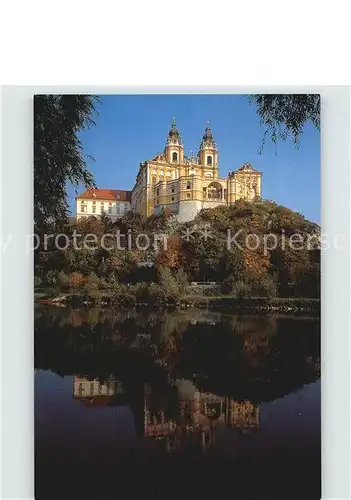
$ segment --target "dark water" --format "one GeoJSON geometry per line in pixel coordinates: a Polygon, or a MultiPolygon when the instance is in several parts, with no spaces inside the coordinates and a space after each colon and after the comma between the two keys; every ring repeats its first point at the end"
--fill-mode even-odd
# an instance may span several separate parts
{"type": "Polygon", "coordinates": [[[58,309],[36,309],[35,328],[35,424],[36,498],[117,499],[122,495],[173,498],[225,494],[233,499],[320,498],[320,327],[318,319],[275,316],[242,316],[194,311],[168,313],[138,314],[134,312],[58,309]]]}

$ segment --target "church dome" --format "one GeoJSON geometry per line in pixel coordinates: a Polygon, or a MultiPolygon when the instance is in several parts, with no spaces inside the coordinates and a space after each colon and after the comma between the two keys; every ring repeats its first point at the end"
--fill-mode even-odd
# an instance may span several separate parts
{"type": "Polygon", "coordinates": [[[178,130],[176,126],[175,118],[173,118],[173,121],[170,129],[168,135],[167,140],[167,144],[182,144],[182,139],[178,130]]]}
{"type": "Polygon", "coordinates": [[[212,133],[211,129],[207,126],[200,145],[200,149],[207,147],[214,148],[216,148],[216,143],[212,133]]]}

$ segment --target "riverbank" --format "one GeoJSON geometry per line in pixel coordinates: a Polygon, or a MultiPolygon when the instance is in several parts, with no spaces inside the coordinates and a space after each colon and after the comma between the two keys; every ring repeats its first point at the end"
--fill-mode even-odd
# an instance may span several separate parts
{"type": "Polygon", "coordinates": [[[245,298],[241,299],[228,296],[222,297],[205,297],[193,298],[193,306],[198,308],[215,309],[226,309],[238,311],[257,312],[311,312],[320,313],[320,300],[313,298],[262,298],[258,297],[254,298],[245,298]]]}
{"type": "Polygon", "coordinates": [[[160,302],[139,302],[128,297],[123,300],[116,300],[112,293],[102,293],[93,295],[65,294],[52,298],[40,296],[35,299],[37,303],[50,306],[93,307],[110,307],[114,306],[127,307],[151,308],[156,309],[170,309],[194,307],[200,309],[223,310],[242,312],[250,312],[269,313],[273,312],[296,313],[305,312],[318,314],[320,311],[320,300],[312,298],[264,298],[260,297],[244,298],[237,298],[233,296],[227,295],[211,297],[212,296],[186,296],[176,301],[160,302]]]}

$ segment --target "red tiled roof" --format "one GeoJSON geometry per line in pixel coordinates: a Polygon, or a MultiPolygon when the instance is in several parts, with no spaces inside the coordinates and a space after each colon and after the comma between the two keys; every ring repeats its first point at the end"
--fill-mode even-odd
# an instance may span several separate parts
{"type": "Polygon", "coordinates": [[[89,189],[84,192],[76,197],[78,199],[93,199],[95,198],[101,200],[113,200],[126,201],[131,202],[131,191],[122,190],[102,189],[89,189]]]}

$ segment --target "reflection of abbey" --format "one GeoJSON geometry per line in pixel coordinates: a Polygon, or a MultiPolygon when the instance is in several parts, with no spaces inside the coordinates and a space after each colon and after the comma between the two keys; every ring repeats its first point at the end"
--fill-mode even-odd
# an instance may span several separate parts
{"type": "Polygon", "coordinates": [[[118,394],[123,393],[123,386],[120,381],[117,380],[113,377],[111,377],[103,383],[102,383],[97,379],[90,380],[84,377],[74,376],[74,390],[73,397],[76,399],[93,398],[97,396],[103,396],[110,397],[118,394]]]}
{"type": "MultiPolygon", "coordinates": [[[[174,413],[175,408],[170,412],[166,398],[161,405],[156,391],[148,384],[144,384],[144,390],[138,394],[143,400],[133,408],[135,412],[135,422],[143,422],[143,433],[145,437],[160,439],[166,439],[166,447],[168,451],[173,451],[181,445],[181,441],[193,435],[199,439],[203,450],[213,446],[215,439],[215,427],[221,424],[233,429],[238,429],[245,433],[259,428],[259,406],[248,401],[236,401],[231,398],[203,392],[197,389],[191,381],[184,379],[178,379],[175,384],[177,391],[178,409],[179,413],[174,413]]],[[[111,376],[103,382],[98,379],[91,380],[87,378],[75,375],[74,380],[73,398],[80,401],[87,407],[102,407],[122,404],[117,401],[116,396],[125,394],[123,383],[111,376]]]]}
{"type": "Polygon", "coordinates": [[[229,173],[227,178],[219,177],[219,163],[217,146],[210,128],[206,127],[197,156],[193,155],[185,156],[183,141],[173,119],[164,150],[149,160],[141,163],[132,191],[102,189],[88,190],[76,198],[77,219],[92,215],[97,216],[104,212],[114,220],[124,215],[127,211],[132,210],[146,217],[167,210],[175,214],[180,222],[193,219],[201,209],[211,208],[221,205],[230,205],[239,199],[252,200],[261,196],[261,174],[247,163],[238,169],[229,173]]]}

